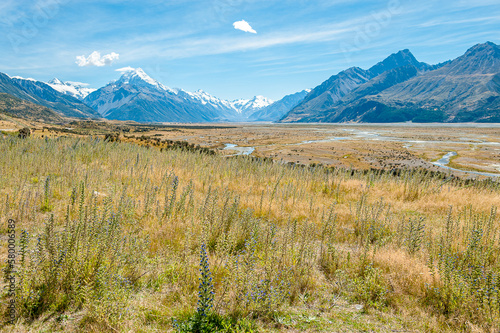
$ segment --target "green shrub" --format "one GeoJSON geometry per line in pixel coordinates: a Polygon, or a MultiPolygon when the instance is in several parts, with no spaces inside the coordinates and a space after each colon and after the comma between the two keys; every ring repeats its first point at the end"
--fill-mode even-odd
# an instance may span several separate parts
{"type": "Polygon", "coordinates": [[[125,308],[139,269],[137,263],[144,252],[147,244],[137,243],[124,229],[127,223],[119,207],[117,211],[113,212],[111,199],[106,200],[99,214],[96,197],[90,197],[87,204],[84,196],[85,188],[82,182],[77,205],[75,201],[69,206],[64,226],[59,226],[53,214],[47,221],[43,232],[33,236],[24,231],[20,240],[22,258],[18,272],[16,296],[20,316],[31,320],[48,311],[60,313],[85,308],[89,310],[88,316],[111,319],[120,317],[126,314],[125,308]]]}

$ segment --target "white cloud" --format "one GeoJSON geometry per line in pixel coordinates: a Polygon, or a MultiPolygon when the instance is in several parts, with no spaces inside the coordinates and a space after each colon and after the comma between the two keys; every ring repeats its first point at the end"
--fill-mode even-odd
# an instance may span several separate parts
{"type": "Polygon", "coordinates": [[[133,68],[129,66],[121,68],[115,70],[115,71],[125,73],[123,72],[135,71],[135,68],[133,68]]]}
{"type": "Polygon", "coordinates": [[[84,56],[84,55],[76,57],[76,64],[81,67],[88,66],[95,66],[100,67],[110,65],[114,62],[112,61],[119,59],[119,54],[112,52],[109,54],[102,56],[101,56],[100,52],[96,51],[94,51],[87,57],[84,56]]]}
{"type": "Polygon", "coordinates": [[[242,20],[233,23],[233,26],[235,29],[256,34],[257,32],[251,27],[249,23],[244,20],[242,20]]]}
{"type": "Polygon", "coordinates": [[[75,86],[85,87],[90,85],[91,84],[79,82],[73,81],[66,81],[64,82],[75,86]]]}

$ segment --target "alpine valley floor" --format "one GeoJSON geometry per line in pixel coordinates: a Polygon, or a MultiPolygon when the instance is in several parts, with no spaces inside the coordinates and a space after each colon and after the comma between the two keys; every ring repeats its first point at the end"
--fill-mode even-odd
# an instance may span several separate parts
{"type": "Polygon", "coordinates": [[[62,125],[51,125],[4,116],[0,125],[0,220],[0,259],[4,277],[15,279],[2,281],[2,332],[449,332],[495,332],[500,325],[500,221],[496,212],[500,204],[500,183],[497,178],[459,171],[497,173],[500,162],[500,129],[497,125],[463,124],[459,125],[259,124],[174,124],[152,125],[118,122],[75,121],[62,125]],[[17,254],[12,270],[7,266],[9,238],[14,238],[17,254]],[[28,125],[34,130],[30,138],[18,138],[16,131],[28,125]],[[14,319],[6,305],[15,303],[14,319]],[[14,281],[14,296],[8,293],[10,282],[14,281]]]}

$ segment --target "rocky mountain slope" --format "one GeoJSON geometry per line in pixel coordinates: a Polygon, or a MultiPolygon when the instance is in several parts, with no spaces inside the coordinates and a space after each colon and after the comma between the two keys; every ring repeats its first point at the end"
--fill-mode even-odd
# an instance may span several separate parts
{"type": "Polygon", "coordinates": [[[127,71],[117,80],[91,93],[84,99],[85,103],[96,110],[104,117],[108,119],[127,120],[132,120],[140,122],[204,122],[227,121],[246,121],[249,114],[269,105],[272,101],[262,96],[257,96],[250,100],[244,100],[228,101],[217,98],[203,91],[190,92],[180,89],[174,89],[164,85],[150,77],[141,68],[131,69],[127,71]]]}
{"type": "Polygon", "coordinates": [[[366,71],[350,69],[340,73],[314,89],[317,96],[310,94],[301,103],[282,118],[283,122],[400,122],[408,121],[421,122],[500,122],[500,55],[499,46],[490,42],[471,47],[464,55],[454,60],[432,66],[417,61],[408,50],[400,51],[366,71]],[[328,103],[311,103],[326,95],[331,97],[328,103]],[[358,73],[357,77],[350,74],[346,79],[346,73],[358,73]],[[342,75],[344,80],[338,80],[342,75]]]}
{"type": "Polygon", "coordinates": [[[99,114],[94,110],[75,98],[62,93],[54,89],[46,83],[39,81],[17,77],[11,77],[0,72],[0,93],[6,93],[26,101],[37,104],[42,105],[51,109],[63,116],[83,118],[100,118],[99,114]]]}
{"type": "Polygon", "coordinates": [[[4,93],[0,93],[0,113],[4,113],[10,116],[13,116],[19,118],[46,123],[60,123],[64,122],[64,118],[52,110],[46,107],[26,101],[8,94],[4,93]]]}
{"type": "Polygon", "coordinates": [[[252,113],[248,118],[249,121],[276,121],[280,119],[303,100],[308,94],[312,90],[307,89],[293,94],[288,95],[284,97],[280,100],[273,103],[265,107],[263,107],[252,113]]]}
{"type": "Polygon", "coordinates": [[[418,62],[409,50],[403,50],[396,53],[392,54],[383,61],[376,64],[367,71],[358,67],[352,67],[337,74],[332,76],[327,80],[312,90],[304,99],[304,100],[291,110],[282,120],[284,122],[297,122],[318,121],[322,114],[334,106],[354,89],[387,71],[410,64],[421,71],[431,67],[424,63],[418,62]]]}

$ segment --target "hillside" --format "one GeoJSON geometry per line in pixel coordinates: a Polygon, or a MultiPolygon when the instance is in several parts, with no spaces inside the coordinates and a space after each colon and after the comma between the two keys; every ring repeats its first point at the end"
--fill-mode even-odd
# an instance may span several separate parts
{"type": "Polygon", "coordinates": [[[0,93],[0,112],[12,116],[19,118],[46,123],[59,123],[64,122],[64,118],[52,110],[46,107],[26,101],[5,93],[0,93]]]}
{"type": "Polygon", "coordinates": [[[211,122],[246,121],[249,115],[269,105],[273,102],[262,96],[256,96],[250,100],[242,99],[231,101],[220,99],[201,90],[193,92],[168,87],[147,75],[141,68],[126,70],[119,79],[91,93],[84,99],[84,103],[96,110],[105,118],[119,120],[131,120],[139,122],[211,122]]]}
{"type": "MultiPolygon", "coordinates": [[[[329,84],[333,77],[312,91],[324,91],[320,96],[310,95],[282,119],[283,122],[402,122],[406,121],[423,122],[500,122],[500,95],[499,91],[500,69],[500,55],[499,46],[490,42],[473,46],[463,56],[448,62],[432,66],[417,62],[407,50],[398,52],[398,62],[388,61],[392,56],[366,71],[360,69],[356,72],[364,73],[365,82],[358,81],[347,85],[351,88],[345,90],[346,84],[337,80],[329,84]],[[319,101],[324,95],[337,97],[329,99],[329,103],[314,103],[310,101],[319,101]],[[340,89],[343,93],[339,94],[340,89]]],[[[346,74],[342,72],[337,77],[346,74]]]]}
{"type": "Polygon", "coordinates": [[[276,121],[280,119],[303,100],[311,90],[307,89],[296,93],[288,95],[277,101],[252,113],[248,118],[249,121],[276,121]]]}
{"type": "Polygon", "coordinates": [[[425,70],[431,67],[424,63],[418,62],[409,50],[405,49],[391,55],[367,70],[362,69],[358,67],[352,67],[333,76],[315,88],[305,97],[306,98],[282,118],[282,122],[298,122],[319,121],[336,105],[353,90],[377,77],[382,74],[392,70],[401,66],[411,65],[419,70],[425,70]]]}
{"type": "Polygon", "coordinates": [[[73,97],[62,93],[54,89],[46,83],[39,81],[17,77],[11,77],[0,72],[0,93],[5,93],[29,102],[42,105],[53,110],[63,116],[82,118],[100,118],[99,114],[94,110],[73,97]]]}

